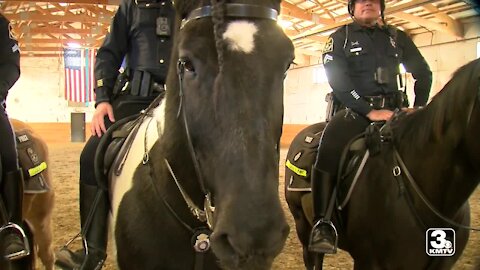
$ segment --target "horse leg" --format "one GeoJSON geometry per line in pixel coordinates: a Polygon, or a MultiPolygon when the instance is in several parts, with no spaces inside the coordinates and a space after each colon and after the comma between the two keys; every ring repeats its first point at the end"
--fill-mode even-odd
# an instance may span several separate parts
{"type": "Polygon", "coordinates": [[[48,191],[50,192],[34,195],[31,205],[36,205],[30,208],[25,217],[30,223],[35,235],[35,245],[37,248],[38,256],[42,262],[46,270],[54,270],[54,256],[52,238],[53,240],[52,231],[52,213],[54,202],[54,195],[53,191],[48,191]]]}
{"type": "Polygon", "coordinates": [[[314,270],[315,262],[315,258],[314,254],[308,251],[309,237],[312,226],[310,224],[304,212],[303,207],[301,202],[301,198],[304,194],[297,192],[288,192],[287,190],[286,196],[287,202],[295,222],[297,236],[302,245],[303,252],[303,256],[304,264],[307,270],[314,270]]]}

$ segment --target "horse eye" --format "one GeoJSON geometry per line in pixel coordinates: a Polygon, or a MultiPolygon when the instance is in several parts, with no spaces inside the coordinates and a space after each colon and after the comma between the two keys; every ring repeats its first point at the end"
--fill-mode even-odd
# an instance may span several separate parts
{"type": "Polygon", "coordinates": [[[192,62],[188,59],[184,59],[184,63],[183,61],[184,67],[186,72],[195,72],[195,68],[192,62]]]}
{"type": "Polygon", "coordinates": [[[195,71],[194,65],[190,59],[181,57],[178,61],[177,66],[177,72],[178,74],[186,72],[190,73],[194,73],[195,71]]]}

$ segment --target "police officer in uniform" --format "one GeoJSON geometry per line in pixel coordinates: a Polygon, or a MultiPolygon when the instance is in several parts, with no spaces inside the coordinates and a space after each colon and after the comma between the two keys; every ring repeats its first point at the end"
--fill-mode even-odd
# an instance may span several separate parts
{"type": "Polygon", "coordinates": [[[392,117],[394,109],[403,107],[402,97],[397,80],[399,76],[399,64],[403,63],[407,71],[411,73],[416,81],[414,86],[415,98],[414,106],[422,106],[427,103],[431,86],[432,74],[427,63],[411,39],[403,32],[391,26],[387,26],[384,21],[385,0],[348,0],[348,11],[354,22],[340,28],[329,37],[323,53],[323,62],[328,80],[334,95],[346,109],[342,110],[335,114],[326,127],[321,140],[316,161],[312,169],[312,187],[315,223],[310,236],[309,251],[324,253],[335,253],[337,240],[336,228],[326,215],[328,205],[334,186],[340,158],[341,151],[351,138],[365,131],[368,125],[374,121],[385,121],[392,117]]]}
{"type": "MultiPolygon", "coordinates": [[[[19,78],[20,74],[20,53],[18,44],[11,30],[10,22],[0,12],[0,139],[1,174],[0,183],[0,199],[6,208],[9,220],[13,224],[22,225],[23,179],[22,171],[19,168],[15,137],[6,110],[6,100],[9,90],[19,78]]],[[[4,240],[6,241],[6,254],[1,255],[11,259],[16,259],[26,255],[25,246],[19,235],[8,229],[12,234],[7,235],[4,240]]]]}
{"type": "Polygon", "coordinates": [[[91,125],[92,136],[85,145],[80,158],[80,213],[82,232],[82,236],[86,242],[85,248],[74,253],[65,247],[57,253],[56,265],[64,269],[82,269],[89,270],[101,268],[106,258],[107,232],[107,219],[109,208],[109,198],[107,190],[97,183],[94,172],[94,158],[101,136],[112,123],[128,116],[138,113],[149,105],[164,89],[173,39],[172,32],[175,15],[172,2],[168,0],[122,0],[120,5],[113,19],[110,30],[96,56],[95,72],[96,86],[96,108],[91,125]],[[126,84],[117,79],[122,62],[125,56],[127,65],[124,75],[129,80],[126,84]],[[90,224],[86,224],[89,215],[93,216],[90,224]]]}

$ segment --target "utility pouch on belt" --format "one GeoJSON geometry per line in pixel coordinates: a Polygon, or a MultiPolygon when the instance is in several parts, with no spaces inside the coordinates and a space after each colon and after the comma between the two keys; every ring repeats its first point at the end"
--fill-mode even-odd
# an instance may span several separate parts
{"type": "Polygon", "coordinates": [[[130,94],[133,96],[146,97],[148,97],[152,95],[154,91],[152,88],[155,83],[154,82],[151,73],[147,71],[136,70],[134,73],[133,78],[131,84],[130,94]]]}
{"type": "Polygon", "coordinates": [[[142,76],[143,72],[139,70],[135,70],[133,76],[132,83],[131,87],[130,94],[134,96],[138,96],[140,91],[140,87],[142,83],[142,76]]]}

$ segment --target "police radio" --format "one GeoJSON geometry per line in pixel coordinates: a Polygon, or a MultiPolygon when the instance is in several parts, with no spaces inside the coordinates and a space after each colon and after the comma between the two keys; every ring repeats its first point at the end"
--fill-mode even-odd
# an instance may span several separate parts
{"type": "Polygon", "coordinates": [[[158,17],[156,21],[156,34],[161,37],[170,37],[171,33],[171,30],[168,17],[158,17]]]}

